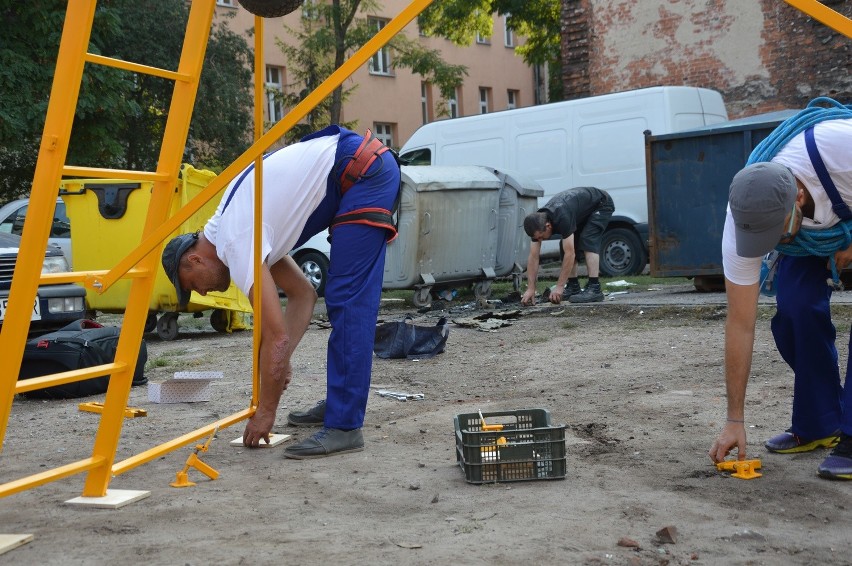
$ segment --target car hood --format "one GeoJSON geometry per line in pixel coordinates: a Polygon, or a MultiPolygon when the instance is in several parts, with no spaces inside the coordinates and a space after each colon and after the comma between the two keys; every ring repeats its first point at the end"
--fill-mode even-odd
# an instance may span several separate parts
{"type": "MultiPolygon", "coordinates": [[[[0,255],[17,255],[20,248],[21,237],[14,234],[0,233],[0,255]]],[[[46,255],[50,256],[63,255],[60,247],[54,244],[48,244],[46,255]]]]}

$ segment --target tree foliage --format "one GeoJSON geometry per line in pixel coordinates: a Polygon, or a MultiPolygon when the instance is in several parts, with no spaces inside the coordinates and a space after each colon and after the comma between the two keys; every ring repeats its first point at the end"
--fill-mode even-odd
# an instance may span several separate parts
{"type": "Polygon", "coordinates": [[[549,88],[551,101],[561,99],[560,4],[560,0],[443,0],[433,3],[420,15],[418,22],[422,31],[428,34],[444,37],[459,45],[470,45],[478,34],[489,38],[493,32],[493,22],[491,15],[495,12],[506,17],[508,26],[526,38],[525,44],[515,49],[529,65],[546,65],[550,67],[552,80],[549,88]]]}
{"type": "MultiPolygon", "coordinates": [[[[315,2],[303,14],[299,29],[287,27],[287,32],[296,40],[294,45],[278,42],[289,63],[290,72],[296,80],[287,86],[283,99],[286,106],[293,106],[302,100],[346,60],[347,56],[359,48],[375,35],[377,29],[363,14],[378,12],[380,5],[372,0],[333,0],[329,2],[315,2]]],[[[393,53],[391,68],[407,68],[437,86],[445,98],[452,94],[457,86],[461,85],[467,73],[466,67],[445,62],[439,51],[428,49],[403,34],[398,34],[387,44],[393,53]]],[[[310,131],[321,128],[331,123],[340,123],[342,105],[351,89],[339,87],[308,116],[307,123],[296,127],[288,133],[287,139],[291,141],[310,131]]]]}
{"type": "MultiPolygon", "coordinates": [[[[3,30],[0,55],[0,202],[29,193],[50,94],[67,4],[66,0],[44,0],[34,3],[0,0],[0,24],[3,30]]],[[[173,88],[172,81],[87,63],[80,89],[67,160],[68,164],[146,170],[155,170],[173,88]]],[[[251,137],[251,51],[243,38],[221,25],[211,32],[190,131],[190,140],[184,158],[200,166],[221,167],[228,164],[249,145],[251,137]]],[[[131,0],[102,0],[98,3],[88,52],[167,69],[177,69],[188,16],[187,3],[182,0],[159,0],[150,3],[131,0]]]]}

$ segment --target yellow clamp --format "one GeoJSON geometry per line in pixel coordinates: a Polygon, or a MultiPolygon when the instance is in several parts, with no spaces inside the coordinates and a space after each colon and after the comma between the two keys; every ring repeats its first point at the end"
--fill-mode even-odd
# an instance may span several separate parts
{"type": "Polygon", "coordinates": [[[720,462],[715,465],[718,471],[734,471],[731,476],[741,479],[755,479],[763,475],[755,471],[761,468],[761,461],[758,459],[750,460],[732,460],[720,462]]]}
{"type": "Polygon", "coordinates": [[[198,453],[207,451],[210,443],[215,436],[218,430],[218,425],[205,443],[196,445],[195,450],[188,458],[182,470],[176,473],[176,481],[169,484],[176,488],[195,486],[194,482],[189,481],[188,476],[189,468],[194,468],[204,474],[212,480],[217,479],[220,473],[202,461],[198,457],[198,453]]]}

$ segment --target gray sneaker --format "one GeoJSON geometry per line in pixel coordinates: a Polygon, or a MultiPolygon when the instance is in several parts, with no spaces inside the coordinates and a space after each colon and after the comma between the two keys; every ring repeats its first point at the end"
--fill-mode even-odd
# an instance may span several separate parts
{"type": "Polygon", "coordinates": [[[339,454],[361,451],[364,447],[363,435],[361,429],[356,429],[349,431],[324,427],[309,438],[286,448],[284,452],[285,457],[295,459],[319,458],[339,454]]]}
{"type": "Polygon", "coordinates": [[[306,411],[296,411],[288,413],[288,423],[293,426],[299,427],[322,426],[324,423],[324,419],[326,407],[326,400],[321,400],[313,407],[306,411]]]}
{"type": "Polygon", "coordinates": [[[604,296],[601,290],[600,283],[596,284],[587,284],[586,288],[581,292],[568,298],[569,302],[574,303],[583,303],[600,302],[604,300],[604,296]]]}

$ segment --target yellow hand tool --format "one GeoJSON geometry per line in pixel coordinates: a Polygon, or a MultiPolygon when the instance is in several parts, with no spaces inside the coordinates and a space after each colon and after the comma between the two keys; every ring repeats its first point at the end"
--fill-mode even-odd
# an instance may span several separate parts
{"type": "Polygon", "coordinates": [[[761,468],[761,461],[758,459],[750,460],[732,460],[720,462],[716,464],[717,470],[722,471],[735,471],[731,476],[741,479],[754,479],[762,476],[762,474],[754,471],[761,468]]]}

